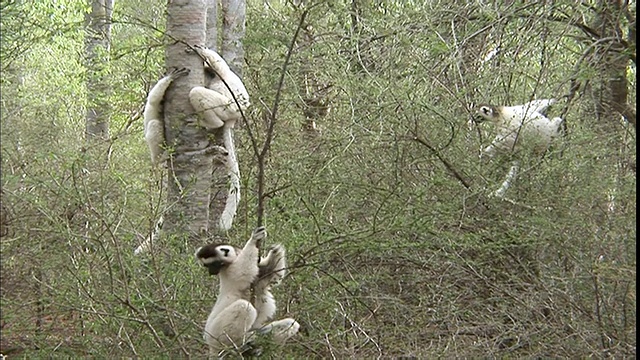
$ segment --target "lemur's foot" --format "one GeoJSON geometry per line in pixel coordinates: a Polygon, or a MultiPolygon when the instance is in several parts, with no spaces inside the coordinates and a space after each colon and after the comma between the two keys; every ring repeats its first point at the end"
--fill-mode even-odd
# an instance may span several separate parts
{"type": "Polygon", "coordinates": [[[225,156],[225,157],[229,155],[229,153],[225,147],[217,145],[214,145],[213,148],[217,156],[218,155],[225,156]]]}
{"type": "Polygon", "coordinates": [[[175,69],[168,75],[171,76],[173,80],[174,79],[184,76],[188,75],[190,72],[191,71],[187,68],[181,68],[177,69],[178,68],[175,69]]]}
{"type": "Polygon", "coordinates": [[[214,163],[219,164],[226,166],[228,166],[228,158],[229,152],[223,147],[222,146],[214,145],[214,147],[216,150],[214,153],[213,159],[214,163]]]}

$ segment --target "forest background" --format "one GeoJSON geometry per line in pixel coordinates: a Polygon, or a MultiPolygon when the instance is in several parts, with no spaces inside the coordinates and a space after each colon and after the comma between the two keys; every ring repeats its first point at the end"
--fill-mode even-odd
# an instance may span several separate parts
{"type": "MultiPolygon", "coordinates": [[[[242,76],[254,105],[235,132],[244,195],[229,239],[239,246],[256,226],[257,203],[263,201],[269,243],[282,242],[288,250],[289,276],[275,290],[279,317],[290,316],[302,323],[303,331],[285,346],[266,351],[275,358],[594,357],[636,357],[636,131],[635,1],[414,1],[332,0],[317,2],[247,1],[242,76]],[[566,118],[567,134],[542,158],[526,158],[520,177],[504,199],[491,197],[509,168],[509,158],[480,161],[478,151],[492,139],[492,127],[468,123],[475,104],[517,105],[538,98],[558,98],[550,114],[566,118]],[[268,158],[259,158],[251,139],[270,142],[268,158]],[[258,199],[257,172],[264,169],[264,191],[258,199]]],[[[133,249],[151,233],[164,205],[163,173],[152,168],[143,135],[141,115],[148,90],[165,72],[167,4],[163,1],[116,1],[111,16],[108,53],[90,50],[91,3],[70,0],[4,0],[0,3],[2,216],[1,221],[1,353],[13,357],[204,357],[203,325],[216,297],[216,281],[197,265],[192,254],[199,243],[166,239],[155,256],[134,256],[133,249]],[[96,122],[96,113],[109,122],[96,122]]]]}

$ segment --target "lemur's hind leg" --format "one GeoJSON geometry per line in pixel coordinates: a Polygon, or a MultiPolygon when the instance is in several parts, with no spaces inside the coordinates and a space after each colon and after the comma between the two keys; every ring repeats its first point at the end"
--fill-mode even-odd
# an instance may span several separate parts
{"type": "Polygon", "coordinates": [[[197,86],[191,89],[189,96],[190,103],[196,111],[201,114],[203,118],[202,125],[208,129],[216,129],[221,127],[230,119],[235,119],[237,116],[237,109],[231,109],[232,99],[216,91],[205,88],[206,87],[197,86]]]}
{"type": "Polygon", "coordinates": [[[217,356],[220,351],[232,347],[238,349],[246,342],[248,336],[248,332],[255,320],[257,315],[255,308],[247,300],[239,299],[234,302],[223,311],[213,318],[209,318],[206,324],[204,337],[209,347],[212,356],[217,356]]]}
{"type": "Polygon", "coordinates": [[[519,161],[515,160],[517,161],[513,161],[508,173],[505,179],[501,185],[500,188],[493,192],[493,196],[500,198],[504,198],[507,190],[508,190],[516,179],[517,178],[520,165],[519,161]]]}
{"type": "Polygon", "coordinates": [[[298,322],[291,318],[286,318],[280,320],[274,321],[266,325],[261,328],[256,330],[259,334],[271,334],[273,340],[276,344],[280,345],[284,344],[287,340],[297,334],[300,328],[300,326],[298,322]]]}

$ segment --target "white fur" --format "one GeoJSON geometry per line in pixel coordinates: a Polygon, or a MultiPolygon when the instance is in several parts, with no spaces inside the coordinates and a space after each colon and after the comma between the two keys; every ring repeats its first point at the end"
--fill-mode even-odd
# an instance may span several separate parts
{"type": "Polygon", "coordinates": [[[500,198],[504,198],[506,192],[510,187],[517,177],[519,169],[519,161],[514,160],[506,177],[499,189],[494,192],[493,195],[500,198]]]}
{"type": "Polygon", "coordinates": [[[145,238],[145,239],[134,251],[134,255],[140,255],[150,250],[150,249],[159,237],[162,230],[163,225],[164,221],[164,217],[162,214],[157,221],[151,234],[145,238]]]}
{"type": "Polygon", "coordinates": [[[163,147],[165,141],[164,126],[163,100],[166,91],[173,81],[177,78],[188,74],[190,72],[186,69],[179,69],[172,72],[168,75],[159,80],[149,92],[143,116],[144,120],[144,136],[150,151],[152,164],[156,165],[161,161],[164,152],[163,147]]]}
{"type": "Polygon", "coordinates": [[[255,328],[261,328],[266,322],[272,318],[276,310],[276,303],[271,291],[271,286],[279,284],[286,274],[286,270],[285,249],[282,245],[278,244],[271,249],[266,256],[262,257],[259,263],[260,276],[254,283],[254,296],[255,300],[253,302],[257,310],[258,315],[253,326],[255,328]]]}
{"type": "MultiPolygon", "coordinates": [[[[480,154],[481,158],[487,157],[492,158],[498,153],[511,153],[520,150],[523,143],[531,147],[536,154],[541,154],[548,149],[553,140],[561,135],[562,131],[563,119],[556,117],[552,119],[547,118],[545,114],[546,109],[555,102],[555,99],[543,99],[532,101],[523,105],[513,106],[481,106],[474,116],[475,121],[490,120],[497,128],[497,134],[489,146],[485,147],[480,154]]],[[[516,179],[520,164],[518,160],[514,160],[510,169],[500,188],[493,193],[496,197],[503,197],[510,186],[516,179]]]]}
{"type": "Polygon", "coordinates": [[[290,338],[298,333],[300,326],[298,322],[291,318],[285,318],[285,319],[274,321],[268,324],[257,330],[260,333],[271,333],[274,343],[281,345],[285,343],[290,338]]]}
{"type": "Polygon", "coordinates": [[[279,284],[286,275],[286,254],[285,249],[281,244],[276,244],[268,251],[267,255],[261,258],[259,264],[259,277],[254,281],[253,288],[253,304],[257,311],[257,317],[251,329],[260,333],[271,333],[273,339],[276,344],[284,344],[288,339],[296,334],[301,326],[293,318],[287,318],[267,323],[274,317],[276,310],[276,303],[271,291],[271,287],[279,284]]]}
{"type": "Polygon", "coordinates": [[[236,121],[242,118],[242,114],[250,105],[249,96],[243,82],[229,67],[223,58],[215,51],[201,47],[196,47],[196,51],[206,59],[205,66],[217,74],[207,87],[194,87],[190,92],[190,101],[195,110],[202,115],[201,125],[208,129],[215,129],[223,127],[223,139],[225,147],[229,153],[228,157],[227,166],[230,177],[230,186],[226,204],[220,219],[219,227],[225,231],[231,228],[240,199],[240,181],[239,166],[237,161],[233,139],[233,130],[236,121]]]}
{"type": "Polygon", "coordinates": [[[515,106],[481,106],[475,118],[482,118],[493,122],[497,128],[497,134],[490,145],[483,149],[481,156],[493,157],[498,152],[509,152],[517,149],[517,145],[523,142],[531,143],[537,152],[542,152],[547,149],[553,139],[557,137],[561,134],[563,120],[558,117],[551,119],[547,118],[543,113],[549,106],[555,102],[553,98],[532,101],[523,105],[515,106]]]}
{"type": "Polygon", "coordinates": [[[255,332],[263,333],[271,332],[276,343],[282,344],[299,330],[299,324],[294,320],[289,318],[262,325],[275,314],[276,304],[270,289],[271,285],[278,283],[285,275],[284,247],[277,245],[264,257],[258,261],[258,251],[260,244],[266,237],[265,227],[258,227],[241,250],[229,245],[210,245],[196,250],[196,259],[206,267],[219,264],[219,292],[218,297],[205,325],[204,339],[209,346],[210,356],[217,356],[226,349],[231,348],[238,349],[250,340],[255,332]],[[261,269],[272,269],[275,271],[268,271],[259,278],[261,269]],[[251,294],[252,286],[254,291],[253,298],[251,294]]]}
{"type": "MultiPolygon", "coordinates": [[[[148,94],[143,114],[144,124],[144,137],[150,151],[151,159],[153,166],[158,165],[166,156],[163,147],[165,145],[164,120],[163,102],[166,91],[174,79],[190,74],[188,69],[177,69],[161,79],[152,87],[148,94]]],[[[134,251],[135,255],[143,254],[149,250],[153,242],[157,240],[161,232],[164,220],[163,214],[161,215],[156,223],[153,231],[134,251]]]]}

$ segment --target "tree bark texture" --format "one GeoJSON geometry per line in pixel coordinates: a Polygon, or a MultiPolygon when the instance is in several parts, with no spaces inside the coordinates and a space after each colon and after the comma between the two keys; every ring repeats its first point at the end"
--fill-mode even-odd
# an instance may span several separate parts
{"type": "MultiPolygon", "coordinates": [[[[221,31],[222,41],[220,54],[229,65],[232,70],[242,78],[242,73],[244,53],[242,41],[244,37],[245,31],[246,4],[244,0],[222,0],[223,24],[221,31]]],[[[220,217],[224,210],[228,193],[228,189],[229,175],[224,165],[214,162],[211,172],[212,176],[211,187],[211,197],[209,205],[209,215],[211,222],[217,224],[220,217]]],[[[216,24],[207,23],[207,37],[208,41],[212,40],[214,31],[217,39],[217,31],[216,24]]],[[[217,129],[214,133],[216,144],[223,146],[222,129],[217,129]]],[[[236,153],[241,144],[236,140],[236,153]]],[[[243,125],[236,123],[236,128],[243,125]]],[[[212,18],[210,16],[207,21],[212,18]]]]}
{"type": "Polygon", "coordinates": [[[207,7],[206,30],[206,39],[205,46],[210,49],[217,50],[218,46],[218,33],[217,29],[218,21],[218,0],[207,0],[207,7]]]}
{"type": "Polygon", "coordinates": [[[598,123],[597,128],[611,140],[613,146],[618,139],[613,135],[617,130],[619,115],[627,107],[628,91],[628,83],[626,75],[629,60],[627,56],[620,52],[624,49],[622,32],[620,20],[624,18],[622,11],[622,3],[618,0],[605,0],[600,2],[598,12],[594,20],[593,27],[600,35],[600,39],[608,39],[596,47],[592,60],[592,66],[597,70],[599,75],[592,85],[592,97],[598,123]]]}
{"type": "Polygon", "coordinates": [[[620,115],[624,115],[627,108],[628,91],[627,70],[629,59],[628,55],[624,53],[625,46],[623,37],[621,20],[624,19],[622,4],[621,0],[600,0],[597,5],[597,13],[591,26],[600,36],[590,60],[591,65],[596,71],[596,76],[592,81],[590,89],[595,115],[595,127],[604,141],[603,146],[608,162],[605,172],[612,174],[611,183],[601,207],[609,213],[613,212],[618,208],[625,208],[624,200],[617,199],[619,184],[627,162],[623,138],[624,131],[621,127],[620,115]]]}
{"type": "Polygon", "coordinates": [[[86,15],[86,43],[87,89],[88,103],[87,107],[85,133],[87,140],[98,138],[106,139],[109,135],[109,116],[110,110],[109,101],[109,60],[111,21],[114,0],[90,0],[91,12],[86,15]]]}
{"type": "Polygon", "coordinates": [[[244,55],[244,51],[242,43],[245,33],[246,8],[246,4],[245,0],[222,0],[223,24],[221,52],[221,56],[226,60],[232,70],[242,79],[242,67],[244,55]]]}
{"type": "Polygon", "coordinates": [[[168,181],[168,208],[166,212],[165,223],[167,235],[175,235],[189,241],[190,245],[196,245],[202,235],[209,231],[209,213],[208,209],[210,193],[211,171],[213,154],[207,151],[211,145],[206,131],[197,125],[197,117],[187,98],[193,86],[202,86],[204,82],[204,73],[203,60],[193,52],[186,53],[187,45],[204,45],[206,38],[205,29],[207,5],[207,0],[175,0],[168,3],[167,11],[168,17],[167,28],[168,44],[166,48],[166,63],[167,71],[177,68],[190,68],[190,75],[175,80],[165,95],[165,133],[168,146],[173,150],[173,156],[169,162],[168,181]],[[187,235],[189,239],[183,238],[187,235]]]}

